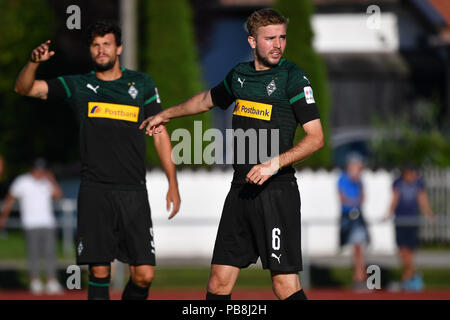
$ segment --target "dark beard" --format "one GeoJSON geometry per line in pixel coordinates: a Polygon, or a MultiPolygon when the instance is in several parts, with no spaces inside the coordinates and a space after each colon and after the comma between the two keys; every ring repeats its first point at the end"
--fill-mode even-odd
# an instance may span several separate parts
{"type": "Polygon", "coordinates": [[[92,60],[94,67],[95,71],[100,72],[104,72],[110,70],[114,67],[115,63],[115,59],[114,61],[111,61],[103,65],[98,64],[94,61],[96,60],[92,60]]]}
{"type": "Polygon", "coordinates": [[[259,62],[263,64],[265,67],[272,68],[277,66],[279,62],[275,63],[271,63],[268,59],[260,55],[259,51],[257,50],[255,50],[257,58],[258,58],[259,62]]]}

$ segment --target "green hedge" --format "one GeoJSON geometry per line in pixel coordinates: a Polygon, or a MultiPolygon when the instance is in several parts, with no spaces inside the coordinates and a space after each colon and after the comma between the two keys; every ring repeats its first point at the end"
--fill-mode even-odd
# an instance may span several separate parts
{"type": "MultiPolygon", "coordinates": [[[[164,108],[178,104],[204,89],[198,57],[194,33],[192,9],[188,0],[168,1],[148,0],[140,0],[139,5],[139,13],[140,47],[139,54],[140,70],[149,73],[154,80],[158,88],[164,108]]],[[[170,135],[175,128],[183,128],[189,130],[193,138],[194,121],[202,120],[203,131],[211,127],[211,116],[209,112],[197,116],[173,119],[167,126],[170,135]]],[[[152,164],[160,164],[151,139],[149,139],[148,151],[152,164]]]]}
{"type": "Polygon", "coordinates": [[[0,83],[0,108],[1,112],[0,121],[0,154],[4,154],[7,166],[6,178],[11,178],[27,166],[26,160],[33,154],[44,154],[48,144],[56,143],[50,139],[56,132],[47,128],[46,124],[41,121],[44,117],[41,106],[34,101],[17,95],[14,91],[15,80],[19,72],[29,58],[32,49],[47,39],[51,38],[54,28],[55,15],[45,0],[1,0],[0,5],[0,68],[1,72],[0,83]]]}

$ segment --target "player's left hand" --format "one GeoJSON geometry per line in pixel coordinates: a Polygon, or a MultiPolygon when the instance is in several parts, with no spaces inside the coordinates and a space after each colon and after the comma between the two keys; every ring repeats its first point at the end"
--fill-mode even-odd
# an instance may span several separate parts
{"type": "Polygon", "coordinates": [[[181,201],[178,189],[178,187],[176,186],[169,185],[169,189],[166,197],[167,205],[166,205],[168,212],[172,207],[172,210],[168,218],[168,219],[172,219],[177,213],[178,212],[180,207],[181,201]]]}
{"type": "Polygon", "coordinates": [[[278,172],[279,168],[279,159],[280,158],[276,157],[264,163],[253,166],[249,172],[246,177],[246,182],[252,184],[262,185],[266,181],[272,176],[278,172]]]}
{"type": "Polygon", "coordinates": [[[154,116],[152,116],[144,120],[140,126],[139,129],[143,130],[146,126],[146,132],[150,137],[154,134],[158,134],[162,132],[164,128],[164,125],[168,123],[170,121],[166,119],[165,119],[158,114],[154,116]]]}

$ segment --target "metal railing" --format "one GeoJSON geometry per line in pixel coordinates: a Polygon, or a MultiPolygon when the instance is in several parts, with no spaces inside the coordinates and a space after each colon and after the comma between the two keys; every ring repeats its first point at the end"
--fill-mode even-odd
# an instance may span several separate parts
{"type": "MultiPolygon", "coordinates": [[[[77,202],[75,199],[66,198],[60,200],[54,201],[54,211],[58,213],[56,219],[57,225],[56,227],[62,231],[62,241],[63,255],[67,257],[72,256],[74,252],[74,244],[76,224],[76,220],[77,202]]],[[[21,229],[22,227],[20,217],[13,216],[9,218],[7,222],[6,229],[21,229]]],[[[13,205],[12,211],[19,211],[17,202],[13,205]]],[[[0,208],[2,208],[4,202],[0,201],[0,208]]]]}

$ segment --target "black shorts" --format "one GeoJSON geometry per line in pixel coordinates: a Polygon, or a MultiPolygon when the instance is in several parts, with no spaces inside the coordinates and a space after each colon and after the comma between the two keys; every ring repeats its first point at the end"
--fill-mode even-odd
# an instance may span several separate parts
{"type": "Polygon", "coordinates": [[[418,248],[419,244],[419,228],[415,226],[396,226],[395,230],[396,232],[396,242],[398,247],[405,247],[409,249],[414,250],[418,248]]]}
{"type": "Polygon", "coordinates": [[[108,263],[116,260],[132,265],[155,265],[155,253],[151,215],[146,187],[113,186],[83,182],[80,187],[78,198],[78,212],[76,254],[76,261],[78,265],[89,264],[108,263]]]}
{"type": "Polygon", "coordinates": [[[300,195],[296,181],[278,182],[274,181],[262,186],[243,184],[233,184],[226,198],[219,226],[214,249],[212,264],[227,265],[244,268],[257,261],[258,257],[260,257],[263,268],[283,272],[297,272],[302,270],[300,195]]]}

